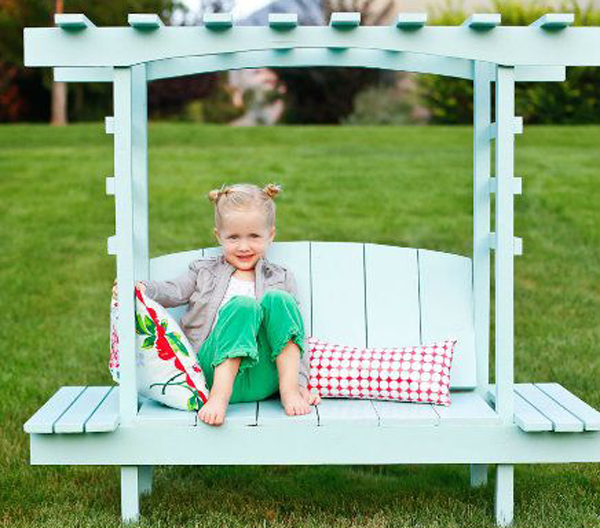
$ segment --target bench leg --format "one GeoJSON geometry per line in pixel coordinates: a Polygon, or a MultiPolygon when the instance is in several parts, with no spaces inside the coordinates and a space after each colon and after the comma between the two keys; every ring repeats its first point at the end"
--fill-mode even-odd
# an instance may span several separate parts
{"type": "Polygon", "coordinates": [[[122,521],[123,523],[139,521],[139,503],[140,481],[140,467],[136,466],[121,466],[121,503],[122,521]]]}
{"type": "Polygon", "coordinates": [[[509,464],[498,464],[496,474],[495,503],[495,508],[496,524],[499,526],[507,526],[511,525],[513,520],[514,500],[514,466],[509,464]]]}
{"type": "Polygon", "coordinates": [[[153,482],[154,466],[148,465],[143,466],[139,466],[139,492],[140,496],[149,495],[152,493],[153,482]]]}
{"type": "Polygon", "coordinates": [[[478,487],[485,486],[487,483],[487,464],[470,464],[470,481],[471,487],[477,488],[478,487]]]}

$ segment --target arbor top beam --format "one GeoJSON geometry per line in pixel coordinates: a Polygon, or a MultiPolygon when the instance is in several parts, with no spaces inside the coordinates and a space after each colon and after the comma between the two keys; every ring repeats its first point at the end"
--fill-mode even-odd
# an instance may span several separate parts
{"type": "Polygon", "coordinates": [[[203,26],[164,27],[151,15],[133,25],[152,25],[154,31],[140,31],[134,27],[97,27],[77,15],[65,15],[58,28],[24,28],[25,66],[70,67],[126,67],[141,63],[174,58],[239,53],[264,50],[292,53],[299,48],[328,49],[331,53],[331,66],[336,66],[339,52],[350,53],[356,49],[419,53],[448,58],[474,60],[512,66],[600,66],[600,27],[565,27],[571,18],[567,15],[549,16],[532,26],[497,26],[498,17],[494,15],[478,15],[461,26],[426,26],[423,18],[412,20],[399,15],[399,21],[389,26],[358,26],[355,13],[333,13],[331,26],[296,26],[291,19],[273,17],[269,26],[232,26],[230,16],[205,21],[203,26]],[[280,30],[285,25],[288,31],[280,30]]]}

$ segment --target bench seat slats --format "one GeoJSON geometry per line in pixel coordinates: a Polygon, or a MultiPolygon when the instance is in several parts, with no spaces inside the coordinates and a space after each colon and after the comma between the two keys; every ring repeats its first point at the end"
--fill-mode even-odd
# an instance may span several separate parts
{"type": "Polygon", "coordinates": [[[535,386],[545,393],[584,423],[584,429],[587,431],[596,431],[600,430],[600,413],[563,387],[557,383],[536,383],[535,386]]]}
{"type": "Polygon", "coordinates": [[[450,406],[433,405],[433,407],[440,419],[440,424],[449,425],[461,425],[465,424],[476,425],[491,425],[499,423],[499,418],[495,412],[477,392],[473,391],[465,391],[461,392],[451,392],[451,402],[450,406]]]}
{"type": "Polygon", "coordinates": [[[110,387],[87,387],[77,399],[54,424],[54,433],[80,433],[84,432],[84,425],[107,395],[111,389],[110,387]]]}
{"type": "Polygon", "coordinates": [[[113,386],[106,397],[84,425],[85,432],[108,432],[116,430],[120,424],[119,407],[119,386],[113,386]]]}
{"type": "Polygon", "coordinates": [[[286,427],[295,426],[316,427],[318,424],[318,417],[316,407],[311,405],[311,412],[305,415],[291,416],[286,414],[281,404],[279,399],[269,399],[258,402],[257,426],[261,427],[266,426],[286,427]]]}
{"type": "Polygon", "coordinates": [[[555,401],[549,396],[533,384],[515,384],[515,391],[539,411],[552,421],[554,431],[559,432],[579,432],[583,431],[583,422],[576,417],[555,401]]]}
{"type": "Polygon", "coordinates": [[[197,413],[172,408],[152,400],[148,400],[144,402],[139,410],[136,420],[136,425],[145,425],[158,426],[162,425],[169,426],[196,426],[197,413]]]}
{"type": "MultiPolygon", "coordinates": [[[[229,404],[226,413],[226,418],[225,423],[235,424],[241,426],[257,426],[258,402],[241,402],[239,403],[235,403],[229,404]]],[[[199,420],[198,425],[203,425],[199,420]]]]}
{"type": "Polygon", "coordinates": [[[407,425],[437,425],[439,422],[439,416],[430,404],[419,404],[400,402],[373,400],[373,404],[379,418],[379,426],[407,425]]]}
{"type": "Polygon", "coordinates": [[[77,386],[73,387],[62,387],[33,415],[24,425],[24,431],[28,433],[53,433],[53,428],[54,424],[60,417],[80,395],[84,391],[86,387],[82,386],[77,386]]]}
{"type": "Polygon", "coordinates": [[[379,417],[371,400],[358,400],[338,398],[323,398],[318,406],[319,422],[319,426],[335,425],[341,423],[351,422],[357,425],[364,425],[379,426],[379,417]]]}
{"type": "MultiPolygon", "coordinates": [[[[530,432],[553,431],[553,426],[552,421],[545,416],[515,391],[514,408],[514,421],[524,432],[530,432]]],[[[495,403],[495,391],[490,391],[488,394],[492,402],[495,403]]]]}

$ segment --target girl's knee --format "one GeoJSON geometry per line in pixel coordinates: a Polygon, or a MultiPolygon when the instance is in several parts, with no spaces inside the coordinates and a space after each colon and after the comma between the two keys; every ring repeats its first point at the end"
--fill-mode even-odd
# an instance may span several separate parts
{"type": "Polygon", "coordinates": [[[268,290],[264,295],[261,304],[280,303],[286,303],[291,301],[295,302],[295,299],[292,294],[284,290],[279,290],[276,289],[272,290],[268,290]]]}

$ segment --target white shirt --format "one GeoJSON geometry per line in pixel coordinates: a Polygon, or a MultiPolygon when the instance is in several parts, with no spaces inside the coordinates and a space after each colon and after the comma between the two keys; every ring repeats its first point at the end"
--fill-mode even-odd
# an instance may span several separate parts
{"type": "MultiPolygon", "coordinates": [[[[220,305],[218,310],[231,299],[234,295],[241,295],[256,298],[255,289],[255,281],[248,281],[239,279],[232,275],[229,282],[225,295],[220,305]]],[[[218,311],[211,329],[211,333],[216,325],[219,316],[218,311]]]]}

